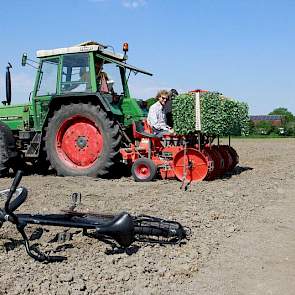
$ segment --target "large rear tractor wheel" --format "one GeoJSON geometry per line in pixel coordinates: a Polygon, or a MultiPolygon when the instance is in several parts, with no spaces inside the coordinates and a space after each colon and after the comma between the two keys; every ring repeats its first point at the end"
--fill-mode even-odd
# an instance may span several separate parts
{"type": "Polygon", "coordinates": [[[49,121],[46,132],[45,141],[45,148],[48,159],[52,167],[56,170],[58,175],[65,176],[90,176],[95,177],[107,174],[115,163],[118,155],[121,141],[121,136],[119,132],[119,126],[109,119],[104,111],[100,107],[90,104],[76,103],[78,104],[63,105],[59,110],[55,111],[54,115],[49,121]]]}
{"type": "Polygon", "coordinates": [[[17,160],[18,152],[17,154],[15,139],[9,127],[3,123],[0,122],[0,178],[8,174],[10,168],[15,169],[16,167],[17,160]]]}

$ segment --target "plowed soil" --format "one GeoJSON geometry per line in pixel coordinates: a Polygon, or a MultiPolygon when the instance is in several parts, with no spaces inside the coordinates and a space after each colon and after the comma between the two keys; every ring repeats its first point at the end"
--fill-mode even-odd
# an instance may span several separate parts
{"type": "MultiPolygon", "coordinates": [[[[0,294],[294,294],[295,258],[295,139],[246,139],[235,139],[232,144],[240,156],[240,162],[233,172],[225,177],[211,182],[205,181],[192,184],[187,191],[180,189],[181,182],[158,180],[148,183],[135,183],[131,177],[124,177],[117,179],[95,179],[83,177],[65,177],[29,175],[23,177],[22,184],[29,189],[29,198],[17,211],[37,213],[57,212],[68,207],[70,203],[69,195],[74,192],[81,192],[82,198],[81,209],[86,210],[113,213],[124,211],[134,214],[148,214],[178,221],[191,229],[190,239],[181,245],[165,246],[135,243],[125,251],[117,251],[111,244],[92,238],[83,236],[80,230],[70,229],[71,239],[62,243],[57,241],[56,235],[64,229],[48,227],[42,229],[37,226],[27,228],[32,244],[37,243],[40,249],[50,254],[66,256],[68,260],[58,263],[39,263],[30,258],[26,253],[19,234],[12,224],[5,223],[0,230],[0,294]]],[[[0,189],[8,188],[11,182],[11,178],[0,179],[0,189]]]]}

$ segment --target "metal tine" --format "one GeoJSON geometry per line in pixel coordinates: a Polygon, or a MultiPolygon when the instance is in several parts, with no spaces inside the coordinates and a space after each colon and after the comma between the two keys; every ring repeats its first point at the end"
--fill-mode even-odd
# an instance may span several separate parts
{"type": "Polygon", "coordinates": [[[71,201],[70,210],[72,210],[72,211],[76,208],[81,204],[81,197],[82,197],[80,192],[76,192],[72,193],[71,197],[71,201]]]}

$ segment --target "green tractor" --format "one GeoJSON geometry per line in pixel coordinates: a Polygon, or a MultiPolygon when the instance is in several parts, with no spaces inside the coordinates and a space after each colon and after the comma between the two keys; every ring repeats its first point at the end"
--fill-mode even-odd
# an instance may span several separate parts
{"type": "Polygon", "coordinates": [[[128,86],[128,82],[131,72],[153,75],[143,70],[126,63],[127,58],[128,44],[124,43],[123,48],[124,54],[118,54],[104,45],[94,42],[86,42],[72,47],[37,51],[38,63],[28,59],[25,53],[22,58],[22,66],[36,64],[37,72],[34,87],[28,104],[11,105],[11,94],[10,63],[7,68],[6,77],[6,100],[2,102],[4,106],[0,107],[0,175],[3,176],[8,173],[9,169],[18,169],[20,165],[31,164],[35,168],[46,170],[51,166],[60,176],[76,176],[80,175],[97,177],[108,174],[120,158],[119,149],[130,142],[128,133],[133,123],[144,119],[146,115],[145,111],[141,108],[137,100],[131,97],[128,86]]]}

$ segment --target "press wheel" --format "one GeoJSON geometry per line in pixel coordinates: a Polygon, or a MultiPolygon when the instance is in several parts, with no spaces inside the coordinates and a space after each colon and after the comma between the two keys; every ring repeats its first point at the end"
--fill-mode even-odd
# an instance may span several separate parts
{"type": "Polygon", "coordinates": [[[195,149],[191,148],[187,148],[180,151],[176,154],[173,160],[173,167],[175,175],[181,181],[185,180],[190,182],[193,181],[202,181],[206,176],[208,172],[208,163],[206,157],[202,153],[195,149]]]}

